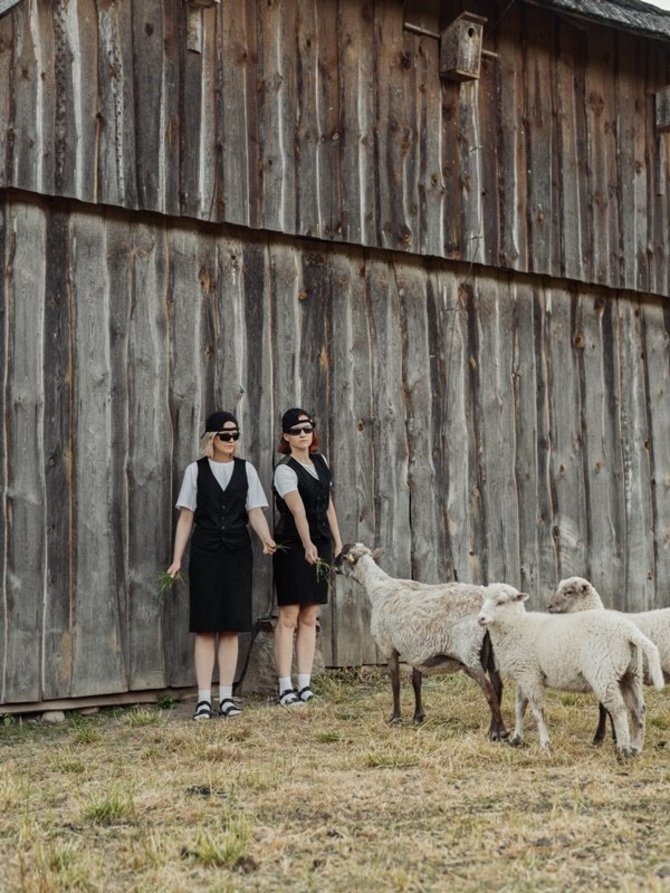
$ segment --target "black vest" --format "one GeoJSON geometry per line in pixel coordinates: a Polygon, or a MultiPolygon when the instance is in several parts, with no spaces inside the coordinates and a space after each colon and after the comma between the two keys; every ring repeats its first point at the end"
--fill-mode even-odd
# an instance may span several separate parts
{"type": "MultiPolygon", "coordinates": [[[[318,481],[300,463],[291,457],[282,460],[281,464],[286,464],[295,471],[298,479],[298,492],[304,505],[311,539],[314,543],[329,543],[331,536],[327,516],[330,497],[331,473],[323,457],[315,452],[311,457],[318,475],[318,481]]],[[[275,503],[280,516],[274,538],[296,540],[300,540],[292,513],[284,500],[275,490],[275,503]]]]}
{"type": "Polygon", "coordinates": [[[197,499],[194,517],[195,529],[193,537],[194,541],[199,547],[209,550],[215,550],[222,544],[232,551],[248,546],[251,542],[247,526],[248,518],[246,508],[248,485],[245,460],[234,458],[234,467],[231,478],[224,491],[212,473],[207,457],[197,461],[198,468],[197,481],[197,499]]]}

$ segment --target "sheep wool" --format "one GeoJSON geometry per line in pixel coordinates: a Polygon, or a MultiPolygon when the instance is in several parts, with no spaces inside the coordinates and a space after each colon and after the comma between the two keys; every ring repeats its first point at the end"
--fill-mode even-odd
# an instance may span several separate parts
{"type": "Polygon", "coordinates": [[[423,721],[424,716],[421,700],[421,681],[423,672],[437,668],[445,672],[463,671],[481,687],[491,710],[490,740],[498,740],[508,737],[500,709],[502,684],[494,662],[486,630],[479,627],[477,617],[482,598],[482,587],[468,584],[450,583],[431,585],[403,579],[392,578],[379,567],[375,560],[378,555],[361,543],[345,545],[335,563],[336,572],[352,578],[364,588],[371,603],[371,631],[377,645],[387,660],[391,674],[393,697],[392,721],[398,721],[400,717],[398,664],[401,659],[413,668],[412,678],[415,695],[415,722],[423,721]]]}
{"type": "Polygon", "coordinates": [[[621,757],[641,752],[644,739],[644,705],[642,685],[642,656],[647,659],[653,684],[660,689],[664,685],[657,647],[621,614],[601,609],[585,611],[577,615],[555,615],[526,611],[524,603],[529,596],[505,584],[493,584],[484,588],[484,599],[478,622],[489,631],[500,669],[516,682],[516,725],[512,743],[520,743],[523,738],[523,716],[528,702],[536,719],[542,748],[548,751],[550,742],[543,710],[545,688],[567,691],[593,691],[611,715],[616,732],[616,748],[621,757]],[[629,708],[634,729],[632,739],[628,722],[629,708]]]}

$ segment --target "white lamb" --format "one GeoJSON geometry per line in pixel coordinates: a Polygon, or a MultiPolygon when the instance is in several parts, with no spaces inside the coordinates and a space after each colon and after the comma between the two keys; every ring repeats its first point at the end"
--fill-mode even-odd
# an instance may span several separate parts
{"type": "MultiPolygon", "coordinates": [[[[548,602],[547,609],[550,613],[564,614],[589,610],[605,609],[602,599],[593,585],[584,578],[575,576],[562,580],[548,602]]],[[[670,679],[670,607],[639,613],[626,613],[624,616],[636,625],[658,648],[662,668],[666,684],[670,679]]],[[[594,744],[600,744],[605,736],[607,711],[600,704],[600,715],[597,729],[594,738],[594,744]]],[[[652,684],[645,665],[645,683],[652,684]]]]}
{"type": "Polygon", "coordinates": [[[457,583],[431,585],[391,577],[378,566],[375,560],[383,553],[379,550],[373,552],[362,543],[346,544],[334,564],[335,571],[356,580],[366,591],[372,605],[371,630],[377,644],[387,660],[391,676],[393,699],[392,723],[401,719],[399,661],[403,661],[412,666],[412,681],[415,697],[414,721],[418,723],[425,718],[421,701],[422,671],[438,667],[445,672],[463,671],[481,687],[491,710],[489,737],[493,741],[507,738],[508,734],[500,710],[502,683],[494,662],[488,635],[477,623],[477,615],[481,605],[482,587],[457,583]]]}
{"type": "Polygon", "coordinates": [[[506,584],[493,584],[484,588],[484,600],[478,620],[489,632],[499,668],[503,674],[509,674],[516,682],[516,724],[512,743],[519,744],[523,738],[523,716],[528,702],[536,719],[542,748],[548,752],[550,740],[543,712],[545,688],[569,691],[593,691],[610,713],[616,732],[616,746],[620,758],[642,751],[644,737],[644,706],[642,682],[642,655],[646,658],[654,685],[660,689],[664,685],[657,647],[622,615],[612,611],[594,610],[574,615],[553,615],[526,611],[524,603],[529,596],[506,584]],[[631,713],[634,729],[632,742],[628,725],[627,710],[631,713]]]}

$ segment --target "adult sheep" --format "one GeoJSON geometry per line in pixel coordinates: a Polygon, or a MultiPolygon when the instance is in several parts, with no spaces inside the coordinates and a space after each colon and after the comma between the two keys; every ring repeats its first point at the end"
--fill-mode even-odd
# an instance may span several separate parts
{"type": "MultiPolygon", "coordinates": [[[[560,581],[556,590],[547,604],[548,612],[558,614],[580,612],[587,610],[604,610],[605,606],[599,594],[593,585],[583,577],[574,576],[560,581]]],[[[666,683],[670,680],[670,607],[637,613],[626,613],[624,616],[637,626],[658,648],[662,670],[666,683]]],[[[607,720],[607,712],[601,703],[598,725],[593,741],[595,745],[601,744],[605,736],[607,720]]],[[[651,685],[651,680],[645,666],[645,682],[651,685]]]]}
{"type": "Polygon", "coordinates": [[[412,682],[415,698],[414,722],[419,723],[425,718],[421,697],[422,673],[437,668],[447,672],[463,671],[478,684],[484,693],[491,711],[489,738],[493,741],[505,739],[508,735],[500,710],[502,682],[495,666],[488,635],[477,624],[477,615],[481,604],[482,587],[458,583],[430,585],[410,580],[392,578],[375,563],[383,552],[379,550],[372,551],[362,543],[345,544],[334,564],[335,571],[356,581],[364,588],[371,603],[371,631],[379,648],[387,660],[391,677],[393,700],[392,723],[401,720],[399,664],[401,660],[412,667],[412,682]]]}
{"type": "Polygon", "coordinates": [[[619,758],[641,752],[644,739],[644,705],[642,683],[642,656],[647,660],[651,677],[657,689],[664,685],[657,647],[619,613],[603,610],[591,610],[579,614],[553,615],[524,610],[528,595],[504,584],[492,584],[484,588],[484,600],[477,620],[489,632],[499,668],[503,674],[509,674],[516,683],[516,723],[512,744],[520,744],[523,738],[523,718],[528,702],[536,719],[542,748],[548,752],[550,741],[543,710],[545,688],[580,692],[592,690],[611,715],[616,732],[616,746],[619,758]],[[631,739],[628,721],[628,711],[631,715],[634,731],[631,739]]]}

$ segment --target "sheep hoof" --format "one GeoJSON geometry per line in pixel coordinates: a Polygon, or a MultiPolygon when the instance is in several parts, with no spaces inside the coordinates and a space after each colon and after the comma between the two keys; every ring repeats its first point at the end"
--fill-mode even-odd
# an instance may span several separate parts
{"type": "Polygon", "coordinates": [[[511,738],[506,739],[508,744],[513,747],[519,747],[523,745],[523,739],[516,735],[511,738]]]}
{"type": "Polygon", "coordinates": [[[496,729],[490,730],[489,735],[489,739],[493,742],[501,742],[506,741],[509,737],[509,732],[504,728],[502,729],[496,729]]]}
{"type": "Polygon", "coordinates": [[[604,736],[600,736],[596,734],[596,735],[593,740],[592,745],[595,747],[599,747],[603,744],[604,736]]]}
{"type": "Polygon", "coordinates": [[[397,725],[402,723],[402,717],[399,715],[394,714],[388,719],[389,724],[397,725]]]}
{"type": "Polygon", "coordinates": [[[424,722],[425,718],[425,714],[423,713],[417,713],[419,714],[414,714],[413,719],[413,723],[417,725],[421,724],[424,722]]]}

